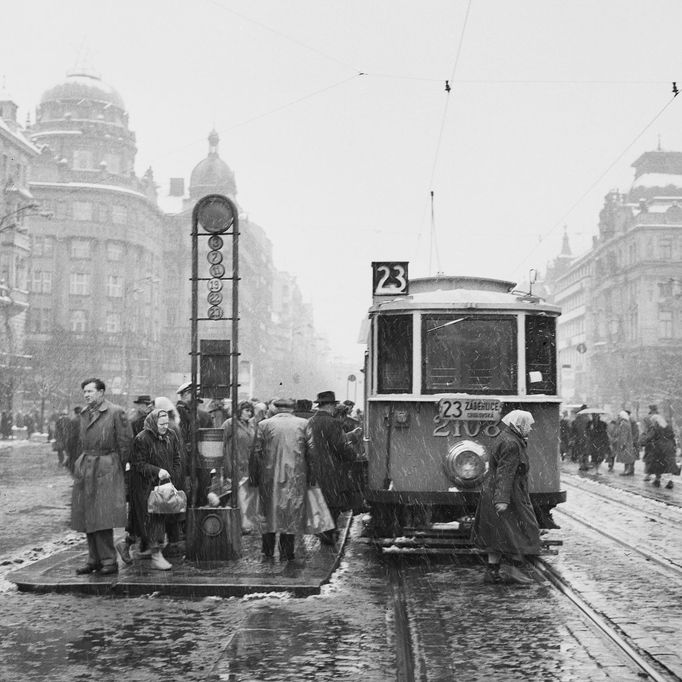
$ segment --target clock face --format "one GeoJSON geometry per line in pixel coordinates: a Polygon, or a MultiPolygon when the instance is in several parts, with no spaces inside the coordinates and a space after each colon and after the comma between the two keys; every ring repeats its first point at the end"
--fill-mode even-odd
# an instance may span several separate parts
{"type": "Polygon", "coordinates": [[[205,231],[214,234],[218,234],[226,232],[234,223],[234,216],[232,206],[225,201],[216,198],[208,201],[199,208],[198,215],[198,221],[205,231]]]}
{"type": "Polygon", "coordinates": [[[207,253],[207,259],[210,264],[218,264],[222,262],[223,258],[223,254],[219,251],[214,250],[207,253]]]}

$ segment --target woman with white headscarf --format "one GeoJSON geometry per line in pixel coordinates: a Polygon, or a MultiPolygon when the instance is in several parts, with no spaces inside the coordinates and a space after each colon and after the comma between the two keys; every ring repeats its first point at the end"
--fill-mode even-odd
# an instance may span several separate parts
{"type": "Polygon", "coordinates": [[[473,542],[488,552],[488,561],[484,581],[493,584],[509,583],[518,584],[529,584],[534,582],[519,569],[526,555],[535,555],[540,553],[540,536],[538,522],[531,503],[528,490],[529,459],[527,453],[527,439],[534,422],[533,416],[528,411],[512,410],[502,420],[502,429],[490,459],[489,466],[482,488],[473,528],[473,542]],[[500,565],[503,555],[511,560],[511,564],[505,572],[500,572],[500,565]]]}
{"type": "MultiPolygon", "coordinates": [[[[652,414],[649,419],[648,427],[640,442],[644,445],[651,445],[651,452],[648,464],[648,473],[654,475],[653,486],[661,487],[661,475],[667,473],[679,475],[680,471],[676,461],[676,442],[673,430],[666,420],[660,414],[652,414]]],[[[669,479],[665,486],[668,490],[673,488],[673,481],[669,479]]]]}

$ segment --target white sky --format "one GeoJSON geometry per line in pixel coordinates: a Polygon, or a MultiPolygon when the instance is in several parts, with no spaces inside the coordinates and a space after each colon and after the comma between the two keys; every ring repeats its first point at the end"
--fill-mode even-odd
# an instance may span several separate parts
{"type": "Polygon", "coordinates": [[[589,247],[605,192],[612,188],[628,189],[633,177],[630,164],[644,151],[661,147],[682,152],[682,96],[670,104],[672,80],[682,85],[682,3],[677,0],[515,0],[335,0],[98,0],[34,0],[3,8],[0,74],[20,107],[21,122],[35,108],[43,91],[60,81],[76,63],[86,61],[124,97],[138,141],[137,172],[151,165],[163,193],[171,176],[189,177],[192,168],[207,154],[207,134],[214,125],[221,135],[220,154],[236,173],[240,205],[272,238],[277,266],[296,274],[305,297],[314,303],[317,325],[338,353],[359,360],[358,328],[370,302],[371,260],[410,260],[411,276],[429,275],[430,220],[429,189],[434,189],[438,252],[430,264],[449,274],[477,274],[525,281],[530,266],[541,270],[559,251],[565,223],[575,253],[589,247]],[[452,92],[445,93],[444,80],[451,79],[452,92]],[[635,141],[662,109],[660,117],[635,141]]]}

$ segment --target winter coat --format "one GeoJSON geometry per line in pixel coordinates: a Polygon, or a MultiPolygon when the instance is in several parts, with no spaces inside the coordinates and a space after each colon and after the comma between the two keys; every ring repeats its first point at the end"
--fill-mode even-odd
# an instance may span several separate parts
{"type": "Polygon", "coordinates": [[[596,465],[609,458],[610,452],[610,446],[606,423],[600,420],[597,421],[591,420],[586,427],[586,435],[589,451],[590,460],[596,465]]]}
{"type": "Polygon", "coordinates": [[[505,425],[497,440],[482,487],[472,532],[472,537],[475,545],[490,552],[497,552],[508,555],[524,555],[539,554],[541,546],[538,522],[531,503],[528,488],[529,461],[526,449],[526,441],[512,428],[505,425]],[[509,504],[506,511],[498,513],[494,507],[498,503],[509,504]]]}
{"type": "Polygon", "coordinates": [[[255,441],[249,464],[250,479],[258,484],[262,511],[265,518],[263,532],[276,532],[292,534],[302,534],[305,528],[305,496],[308,483],[309,462],[305,431],[306,420],[287,412],[282,412],[261,421],[256,428],[255,441]]]}
{"type": "Polygon", "coordinates": [[[320,486],[328,506],[332,508],[343,509],[350,508],[354,484],[351,475],[351,465],[356,459],[356,454],[352,445],[348,442],[340,421],[327,412],[319,410],[307,422],[306,433],[311,461],[311,474],[313,482],[320,486]]]}
{"type": "Polygon", "coordinates": [[[619,419],[618,424],[618,429],[615,444],[615,448],[616,461],[626,464],[631,464],[635,462],[637,458],[637,453],[633,445],[632,436],[632,431],[629,420],[619,419]]]}
{"type": "MultiPolygon", "coordinates": [[[[172,482],[177,489],[183,489],[181,446],[179,439],[174,430],[170,428],[162,439],[147,429],[142,430],[133,440],[130,477],[130,510],[128,528],[130,534],[150,540],[150,516],[147,511],[147,502],[152,489],[159,484],[158,474],[160,469],[165,469],[170,474],[172,482]]],[[[169,515],[175,520],[180,520],[181,515],[169,515]]]]}
{"type": "Polygon", "coordinates": [[[81,453],[74,465],[74,483],[72,493],[72,529],[88,533],[124,526],[126,522],[124,467],[129,458],[132,432],[125,410],[104,399],[94,410],[85,409],[80,416],[79,449],[81,453]]]}
{"type": "MultiPolygon", "coordinates": [[[[240,480],[249,474],[249,461],[250,453],[254,443],[256,427],[254,420],[250,419],[246,422],[238,419],[236,425],[236,448],[238,479],[240,480]]],[[[223,435],[223,450],[224,456],[223,469],[226,477],[230,478],[232,471],[232,418],[228,418],[222,423],[223,435]]]]}
{"type": "Polygon", "coordinates": [[[642,437],[641,442],[645,447],[645,451],[649,446],[649,454],[647,462],[647,473],[657,475],[668,473],[676,473],[679,471],[676,463],[676,443],[674,434],[672,428],[668,425],[662,427],[650,420],[647,430],[642,437]]]}

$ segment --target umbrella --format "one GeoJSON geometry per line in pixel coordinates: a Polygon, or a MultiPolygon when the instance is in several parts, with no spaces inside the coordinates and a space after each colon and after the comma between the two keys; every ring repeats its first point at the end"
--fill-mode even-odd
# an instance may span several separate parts
{"type": "Polygon", "coordinates": [[[576,415],[590,415],[594,414],[603,415],[609,414],[606,411],[600,408],[586,408],[579,411],[576,415]]]}

